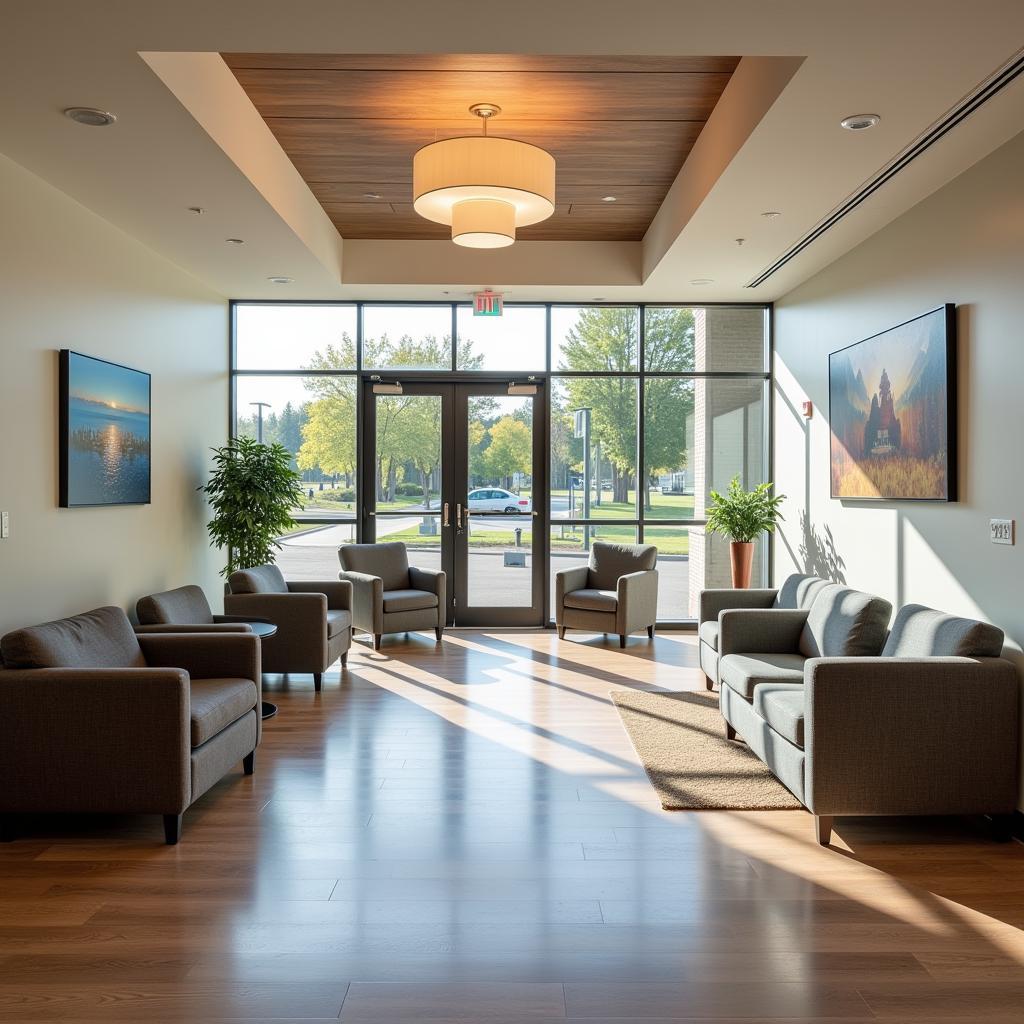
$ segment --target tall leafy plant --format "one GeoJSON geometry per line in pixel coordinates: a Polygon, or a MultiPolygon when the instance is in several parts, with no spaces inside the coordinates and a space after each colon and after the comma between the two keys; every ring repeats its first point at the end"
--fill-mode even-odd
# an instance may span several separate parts
{"type": "Polygon", "coordinates": [[[295,527],[291,512],[295,507],[303,507],[299,474],[291,468],[291,453],[278,442],[267,446],[247,437],[238,437],[219,449],[215,447],[210,479],[198,489],[207,495],[214,514],[207,526],[212,545],[224,548],[227,553],[227,563],[220,573],[226,577],[236,570],[273,562],[280,547],[276,537],[295,527]]]}
{"type": "Polygon", "coordinates": [[[732,479],[726,495],[711,489],[710,494],[713,504],[707,511],[706,524],[709,531],[721,534],[735,542],[744,543],[755,541],[761,532],[774,532],[777,522],[784,519],[779,509],[785,495],[772,495],[772,482],[761,483],[753,491],[746,491],[741,487],[739,475],[732,479]]]}

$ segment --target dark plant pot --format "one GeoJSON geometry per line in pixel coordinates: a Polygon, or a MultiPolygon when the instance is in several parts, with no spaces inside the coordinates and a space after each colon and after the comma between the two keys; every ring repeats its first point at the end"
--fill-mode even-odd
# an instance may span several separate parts
{"type": "Polygon", "coordinates": [[[751,585],[753,564],[754,542],[742,542],[732,541],[730,545],[731,569],[733,587],[739,589],[749,589],[751,585]]]}

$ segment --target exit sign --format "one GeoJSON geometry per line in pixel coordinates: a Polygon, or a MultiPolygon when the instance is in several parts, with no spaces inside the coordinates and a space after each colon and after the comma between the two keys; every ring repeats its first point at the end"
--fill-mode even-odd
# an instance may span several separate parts
{"type": "Polygon", "coordinates": [[[486,290],[481,292],[474,293],[474,316],[490,316],[501,317],[503,312],[503,298],[501,293],[486,290]]]}

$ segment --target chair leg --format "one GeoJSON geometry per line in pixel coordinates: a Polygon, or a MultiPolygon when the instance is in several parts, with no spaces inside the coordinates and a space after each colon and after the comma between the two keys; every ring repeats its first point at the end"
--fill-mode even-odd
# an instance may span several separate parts
{"type": "Polygon", "coordinates": [[[706,689],[709,691],[713,690],[714,686],[713,680],[705,672],[705,677],[706,689]]]}
{"type": "Polygon", "coordinates": [[[439,626],[435,628],[435,632],[436,642],[439,643],[442,641],[443,628],[439,626]]]}
{"type": "Polygon", "coordinates": [[[378,652],[381,648],[382,638],[382,634],[373,634],[373,649],[378,652]]]}
{"type": "Polygon", "coordinates": [[[565,637],[567,627],[559,625],[558,628],[558,635],[559,639],[564,639],[565,637]]]}
{"type": "Polygon", "coordinates": [[[829,845],[833,824],[833,816],[817,815],[815,818],[815,827],[817,840],[820,845],[825,846],[829,845]]]}
{"type": "Polygon", "coordinates": [[[627,639],[626,634],[619,634],[619,644],[620,648],[625,648],[627,639]]]}
{"type": "Polygon", "coordinates": [[[315,691],[317,692],[321,692],[322,686],[322,673],[314,673],[313,675],[315,691]]]}
{"type": "Polygon", "coordinates": [[[346,668],[348,663],[348,652],[346,651],[341,657],[341,664],[342,668],[346,668]]]}
{"type": "Polygon", "coordinates": [[[655,635],[655,627],[653,623],[647,627],[648,637],[653,640],[655,635]]]}
{"type": "Polygon", "coordinates": [[[1012,840],[1014,836],[1014,816],[1011,814],[992,815],[992,829],[993,837],[996,842],[1008,842],[1012,840]]]}
{"type": "Polygon", "coordinates": [[[254,774],[255,760],[255,749],[244,757],[243,762],[243,771],[246,776],[250,776],[254,774]]]}
{"type": "Polygon", "coordinates": [[[176,845],[179,841],[181,837],[182,824],[183,814],[164,814],[163,820],[166,845],[176,845]]]}
{"type": "Polygon", "coordinates": [[[736,739],[736,729],[726,720],[725,725],[726,738],[731,741],[736,739]]]}

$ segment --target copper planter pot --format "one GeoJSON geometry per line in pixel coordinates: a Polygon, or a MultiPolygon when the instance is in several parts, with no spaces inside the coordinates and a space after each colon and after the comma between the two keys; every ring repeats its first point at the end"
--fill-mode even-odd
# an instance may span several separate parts
{"type": "Polygon", "coordinates": [[[751,585],[753,564],[754,542],[742,542],[732,541],[730,545],[731,569],[733,587],[739,589],[749,589],[751,585]]]}

